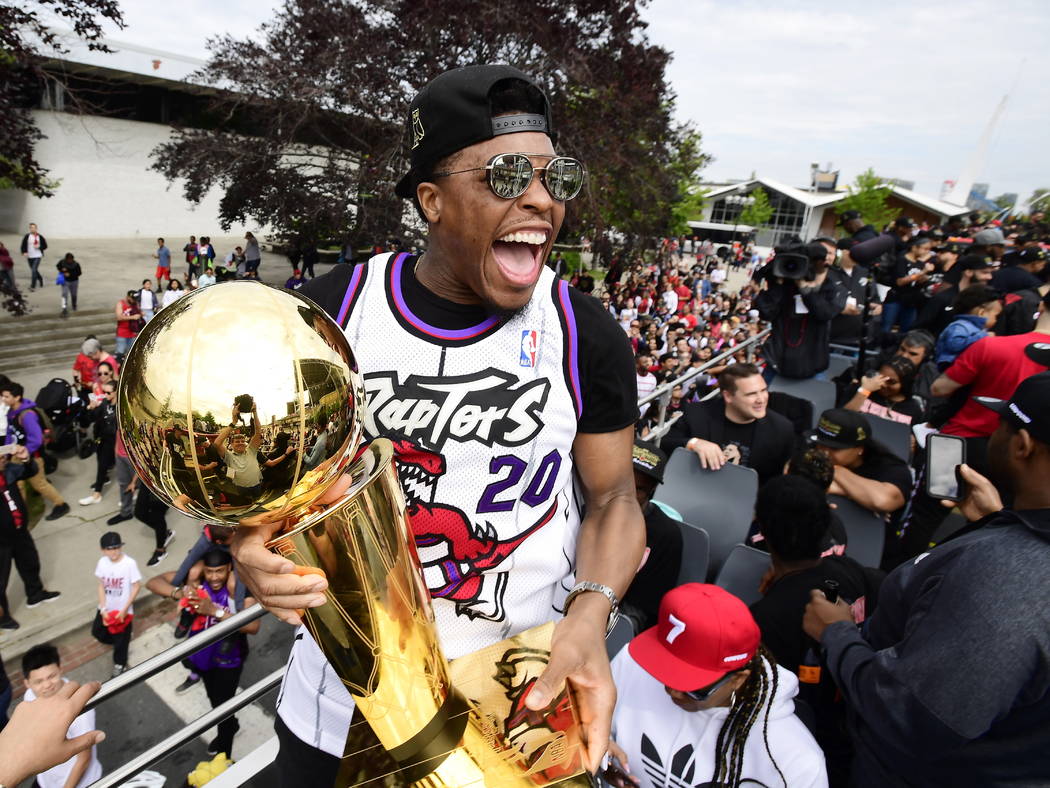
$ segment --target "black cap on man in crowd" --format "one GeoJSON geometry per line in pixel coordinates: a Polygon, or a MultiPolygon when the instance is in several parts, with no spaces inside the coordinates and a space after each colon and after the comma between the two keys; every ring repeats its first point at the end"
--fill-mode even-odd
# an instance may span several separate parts
{"type": "Polygon", "coordinates": [[[633,447],[632,456],[633,467],[636,471],[653,479],[658,483],[663,483],[664,470],[667,460],[667,454],[660,449],[655,443],[640,440],[636,440],[633,447]]]}
{"type": "Polygon", "coordinates": [[[861,212],[856,210],[847,210],[840,215],[839,220],[839,224],[844,224],[849,221],[856,219],[861,219],[861,212]]]}
{"type": "Polygon", "coordinates": [[[820,445],[835,449],[846,449],[866,445],[870,442],[872,431],[868,419],[860,413],[842,408],[825,410],[821,415],[816,428],[809,436],[810,440],[820,445]]]}
{"type": "Polygon", "coordinates": [[[1013,258],[1013,264],[1018,265],[1035,263],[1039,261],[1048,259],[1048,255],[1043,249],[1036,247],[1031,247],[1020,251],[1013,258]]]}
{"type": "Polygon", "coordinates": [[[973,398],[980,404],[996,412],[1016,429],[1024,429],[1034,438],[1043,443],[1050,444],[1050,409],[1045,405],[1050,399],[1050,372],[1044,372],[1027,378],[1020,383],[1009,400],[978,396],[973,398]]]}
{"type": "Polygon", "coordinates": [[[901,228],[914,228],[918,226],[910,217],[904,216],[900,216],[894,222],[894,227],[901,228]]]}
{"type": "Polygon", "coordinates": [[[958,259],[954,267],[960,271],[975,270],[980,270],[995,267],[995,264],[986,256],[979,254],[967,254],[958,259]]]}
{"type": "Polygon", "coordinates": [[[549,101],[533,79],[519,70],[507,65],[478,65],[454,69],[438,75],[419,91],[411,103],[407,123],[410,142],[410,169],[397,184],[395,191],[398,196],[407,199],[415,198],[416,185],[425,179],[433,165],[443,158],[467,147],[503,134],[530,131],[543,132],[554,138],[549,101]],[[518,113],[494,117],[490,97],[497,84],[506,80],[520,80],[533,88],[543,109],[541,114],[518,113]]]}

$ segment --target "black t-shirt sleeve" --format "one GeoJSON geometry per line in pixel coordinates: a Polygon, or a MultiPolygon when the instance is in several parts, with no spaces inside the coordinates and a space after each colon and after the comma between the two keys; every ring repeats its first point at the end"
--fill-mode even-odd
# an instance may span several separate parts
{"type": "Polygon", "coordinates": [[[637,392],[634,359],[629,341],[624,331],[608,313],[603,310],[600,301],[569,287],[569,298],[576,321],[579,338],[579,369],[582,398],[582,413],[578,425],[578,433],[600,433],[616,431],[635,423],[638,419],[637,392]]]}
{"type": "Polygon", "coordinates": [[[335,266],[328,272],[307,282],[296,292],[307,297],[323,309],[331,318],[336,319],[348,286],[350,278],[354,269],[353,265],[341,264],[335,266]]]}
{"type": "Polygon", "coordinates": [[[856,470],[857,474],[865,478],[881,482],[887,482],[892,484],[900,490],[906,502],[911,495],[912,479],[906,463],[899,458],[887,452],[869,455],[868,459],[856,470]]]}

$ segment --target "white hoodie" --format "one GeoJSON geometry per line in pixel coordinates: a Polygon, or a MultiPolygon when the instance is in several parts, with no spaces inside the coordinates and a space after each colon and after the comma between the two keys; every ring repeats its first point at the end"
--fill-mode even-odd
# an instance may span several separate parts
{"type": "MultiPolygon", "coordinates": [[[[728,714],[728,707],[688,712],[675,705],[662,684],[641,668],[624,647],[612,663],[612,672],[618,695],[613,721],[613,739],[627,754],[629,771],[639,779],[641,788],[691,788],[709,785],[715,769],[716,744],[719,732],[728,714]]],[[[790,788],[826,788],[828,784],[822,750],[802,722],[795,716],[793,697],[798,693],[798,682],[794,674],[778,666],[778,688],[771,702],[767,733],[770,751],[783,776],[783,781],[771,761],[763,739],[764,709],[760,713],[747,738],[741,776],[749,781],[748,786],[778,788],[785,784],[790,788]]]]}

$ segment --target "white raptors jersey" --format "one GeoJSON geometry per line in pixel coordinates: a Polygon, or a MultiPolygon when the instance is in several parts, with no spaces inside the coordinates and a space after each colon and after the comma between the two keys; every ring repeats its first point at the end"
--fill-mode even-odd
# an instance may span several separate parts
{"type": "MultiPolygon", "coordinates": [[[[431,592],[439,635],[447,658],[454,659],[559,616],[566,589],[571,588],[576,537],[580,520],[572,489],[572,448],[580,411],[578,337],[567,285],[544,267],[530,303],[503,324],[495,316],[467,329],[447,330],[431,325],[410,310],[402,294],[402,270],[408,255],[380,255],[354,270],[338,316],[363,374],[368,400],[366,437],[388,437],[394,442],[399,474],[427,586],[431,592]]],[[[302,741],[341,757],[354,704],[305,628],[299,630],[278,704],[282,720],[302,741]]]]}

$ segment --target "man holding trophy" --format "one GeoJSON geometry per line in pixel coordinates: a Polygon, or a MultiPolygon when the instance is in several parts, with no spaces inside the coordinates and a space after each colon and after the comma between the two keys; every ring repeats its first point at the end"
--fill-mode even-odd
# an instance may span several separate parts
{"type": "MultiPolygon", "coordinates": [[[[358,362],[367,400],[364,437],[391,440],[411,530],[444,655],[453,660],[555,619],[547,666],[511,699],[522,722],[555,700],[565,680],[574,694],[587,769],[595,771],[606,749],[615,694],[603,641],[607,626],[638,567],[644,546],[644,526],[634,492],[631,455],[637,410],[632,355],[623,332],[597,302],[558,281],[544,265],[564,219],[565,202],[578,194],[586,179],[582,163],[555,154],[549,102],[530,77],[508,66],[475,66],[443,73],[423,88],[413,101],[407,121],[412,165],[397,187],[398,196],[411,200],[428,225],[428,249],[421,257],[386,253],[358,266],[339,266],[300,289],[341,326],[358,362]]],[[[278,703],[279,769],[286,785],[331,786],[337,777],[355,702],[308,630],[298,632],[278,703]]],[[[239,571],[257,599],[284,621],[299,625],[305,612],[327,604],[332,575],[296,574],[291,560],[267,549],[281,523],[238,528],[232,547],[239,571]]]]}

